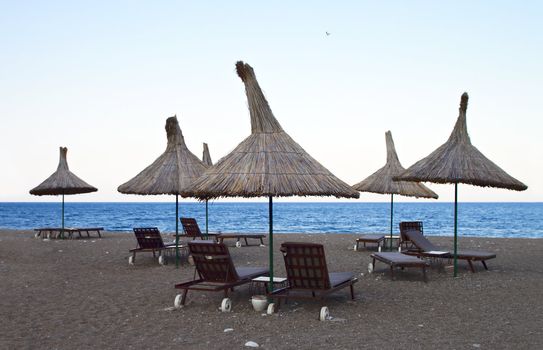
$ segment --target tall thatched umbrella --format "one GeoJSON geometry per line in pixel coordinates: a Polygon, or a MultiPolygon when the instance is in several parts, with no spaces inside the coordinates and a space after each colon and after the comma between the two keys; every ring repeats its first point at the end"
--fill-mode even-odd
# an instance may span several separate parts
{"type": "MultiPolygon", "coordinates": [[[[273,206],[272,197],[277,196],[329,196],[358,198],[359,194],[329,171],[314,159],[284,131],[274,116],[257,81],[252,67],[240,61],[236,65],[237,73],[245,85],[251,121],[251,135],[244,140],[230,153],[218,161],[214,166],[210,168],[193,184],[191,193],[202,199],[222,197],[258,197],[265,196],[269,198],[269,253],[270,277],[273,281],[273,206]]],[[[273,282],[268,287],[273,291],[273,282]]]]}
{"type": "MultiPolygon", "coordinates": [[[[207,143],[203,143],[203,150],[202,161],[206,166],[210,167],[213,165],[210,154],[209,150],[208,145],[207,143]]],[[[206,213],[205,230],[205,234],[207,237],[208,231],[208,199],[205,200],[206,208],[206,213]]]]}
{"type": "Polygon", "coordinates": [[[175,115],[166,120],[167,146],[165,152],[161,155],[150,165],[129,181],[119,186],[117,191],[127,194],[150,195],[168,194],[176,196],[176,265],[178,265],[179,259],[179,253],[178,249],[179,237],[178,220],[179,222],[178,200],[178,196],[196,179],[205,171],[207,167],[199,158],[189,151],[185,143],[184,138],[175,115]]]}
{"type": "Polygon", "coordinates": [[[393,181],[393,177],[398,175],[405,171],[398,158],[392,137],[391,132],[387,131],[385,134],[387,153],[387,160],[385,165],[374,173],[362,181],[352,186],[355,190],[363,192],[370,192],[391,195],[390,220],[390,246],[392,250],[393,222],[393,214],[394,194],[413,197],[432,198],[437,199],[438,195],[427,187],[420,183],[403,181],[393,181]]]}
{"type": "Polygon", "coordinates": [[[454,226],[454,276],[457,277],[457,188],[459,183],[469,184],[477,186],[502,188],[519,191],[527,190],[527,186],[509,175],[498,166],[483,155],[476,147],[472,145],[467,131],[466,116],[468,101],[468,94],[464,93],[461,98],[458,118],[454,128],[448,140],[428,156],[417,162],[395,179],[406,181],[425,181],[437,183],[453,183],[455,187],[454,226]]]}
{"type": "Polygon", "coordinates": [[[70,171],[67,162],[67,147],[60,147],[60,157],[58,166],[56,171],[38,186],[30,190],[30,194],[39,196],[44,195],[62,195],[62,233],[64,229],[64,195],[88,193],[97,191],[98,189],[88,184],[70,171]]]}

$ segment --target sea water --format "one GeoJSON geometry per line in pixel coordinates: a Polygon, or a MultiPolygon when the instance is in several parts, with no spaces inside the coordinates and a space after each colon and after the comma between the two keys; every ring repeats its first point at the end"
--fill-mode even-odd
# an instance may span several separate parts
{"type": "MultiPolygon", "coordinates": [[[[390,233],[390,203],[334,202],[325,203],[319,202],[274,202],[273,207],[273,225],[274,233],[390,233]]],[[[462,236],[536,238],[543,238],[543,203],[473,203],[458,203],[458,233],[462,236]]],[[[65,227],[103,227],[108,231],[131,232],[133,227],[157,227],[163,232],[176,232],[175,202],[151,203],[110,203],[66,202],[65,207],[65,227]]],[[[268,232],[269,226],[268,216],[269,210],[267,200],[263,199],[262,203],[218,202],[209,202],[208,211],[208,227],[210,232],[268,232]]],[[[397,234],[399,221],[424,221],[424,233],[428,235],[452,236],[454,228],[454,203],[435,203],[399,202],[394,204],[393,230],[397,234]]],[[[19,229],[29,229],[46,226],[60,227],[61,223],[61,203],[30,202],[28,203],[0,203],[0,228],[19,229]]],[[[185,202],[181,201],[179,205],[179,216],[196,218],[202,231],[206,230],[205,202],[185,202]]]]}

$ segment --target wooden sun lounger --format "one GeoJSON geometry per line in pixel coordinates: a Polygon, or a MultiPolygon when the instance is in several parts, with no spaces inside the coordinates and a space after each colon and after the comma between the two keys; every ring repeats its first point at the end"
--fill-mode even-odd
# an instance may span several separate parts
{"type": "Polygon", "coordinates": [[[361,242],[365,248],[367,243],[377,244],[377,246],[378,250],[381,246],[382,242],[386,241],[385,240],[385,236],[381,234],[366,234],[359,236],[356,240],[355,250],[357,251],[361,242]]]}
{"type": "MultiPolygon", "coordinates": [[[[245,245],[249,246],[248,239],[260,239],[260,244],[264,245],[263,239],[265,236],[264,234],[242,233],[208,233],[209,238],[211,238],[221,243],[226,239],[236,239],[239,243],[243,238],[245,245]]],[[[180,218],[183,228],[184,236],[193,238],[193,240],[197,238],[205,239],[205,235],[201,231],[197,222],[194,218],[180,218]]]]}
{"type": "Polygon", "coordinates": [[[391,277],[393,281],[395,279],[394,272],[394,268],[401,268],[402,270],[407,267],[418,267],[422,268],[424,282],[428,281],[427,280],[426,272],[426,268],[430,264],[426,261],[417,257],[404,254],[396,252],[380,252],[378,253],[374,253],[370,255],[372,258],[372,266],[374,270],[376,260],[380,261],[390,266],[391,277]]]}
{"type": "Polygon", "coordinates": [[[413,244],[405,234],[405,232],[410,231],[418,231],[422,235],[424,234],[423,229],[423,221],[405,221],[399,223],[400,234],[400,238],[399,245],[402,250],[407,249],[414,248],[413,244]]]}
{"type": "Polygon", "coordinates": [[[194,218],[187,218],[181,217],[180,219],[183,229],[184,234],[179,237],[188,237],[194,240],[198,238],[203,239],[212,239],[216,240],[218,233],[208,233],[206,238],[206,235],[202,233],[197,222],[194,218]]]}
{"type": "Polygon", "coordinates": [[[174,288],[183,290],[180,305],[185,304],[187,294],[189,290],[210,291],[214,292],[223,291],[225,299],[228,295],[228,292],[237,286],[251,282],[253,278],[261,276],[267,276],[269,272],[268,268],[260,267],[235,267],[228,249],[224,243],[219,243],[211,241],[192,241],[188,243],[190,255],[192,256],[195,266],[194,280],[177,284],[174,288]]]}
{"type": "Polygon", "coordinates": [[[265,236],[264,234],[241,233],[240,233],[221,233],[217,235],[217,240],[221,243],[226,239],[236,239],[236,242],[240,242],[242,238],[244,241],[246,246],[249,246],[248,239],[257,239],[259,240],[261,245],[265,245],[263,240],[265,236]]]}
{"type": "Polygon", "coordinates": [[[281,243],[281,251],[283,254],[288,282],[288,286],[274,291],[268,295],[277,301],[276,308],[279,309],[281,299],[295,298],[306,299],[322,299],[334,292],[343,288],[349,287],[351,297],[354,301],[354,290],[353,285],[358,281],[351,272],[335,272],[329,273],[325,257],[323,244],[289,242],[281,243]]]}
{"type": "MultiPolygon", "coordinates": [[[[409,230],[404,233],[406,237],[415,247],[403,252],[406,254],[415,255],[421,257],[431,257],[435,258],[437,257],[449,259],[449,260],[454,258],[454,252],[448,251],[438,247],[433,244],[419,232],[415,230],[409,230]],[[436,252],[440,254],[436,257],[436,252]]],[[[480,261],[486,270],[489,270],[486,264],[486,260],[496,258],[496,254],[484,251],[466,250],[457,250],[457,259],[461,260],[465,260],[468,262],[471,272],[476,272],[472,262],[480,261]]]]}
{"type": "Polygon", "coordinates": [[[35,237],[39,237],[41,236],[45,238],[65,238],[65,233],[67,233],[69,238],[74,238],[74,233],[78,234],[81,239],[83,237],[81,233],[86,233],[87,237],[90,238],[90,233],[96,232],[99,238],[102,238],[101,233],[104,229],[103,227],[81,228],[54,228],[47,227],[43,228],[38,228],[33,230],[36,231],[35,237]]]}
{"type": "MultiPolygon", "coordinates": [[[[133,228],[134,233],[138,244],[137,248],[131,249],[128,251],[132,254],[130,262],[131,264],[135,263],[136,253],[143,252],[152,252],[154,257],[156,258],[156,252],[159,256],[159,263],[162,263],[162,253],[165,251],[175,251],[176,245],[173,241],[173,243],[164,244],[162,237],[158,228],[154,227],[149,228],[133,228]]],[[[181,251],[186,251],[186,245],[179,244],[178,247],[181,251]]]]}

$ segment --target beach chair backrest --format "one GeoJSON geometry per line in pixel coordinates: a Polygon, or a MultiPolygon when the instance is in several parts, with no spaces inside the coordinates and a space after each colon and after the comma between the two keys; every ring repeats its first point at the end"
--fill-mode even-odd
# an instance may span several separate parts
{"type": "Polygon", "coordinates": [[[399,223],[400,233],[400,243],[404,246],[408,245],[409,239],[406,237],[405,232],[413,230],[418,231],[422,234],[423,234],[423,222],[421,221],[404,221],[399,223]]]}
{"type": "Polygon", "coordinates": [[[134,233],[136,237],[139,247],[143,249],[160,249],[164,247],[164,244],[160,232],[155,226],[151,228],[133,228],[134,233]]]}
{"type": "Polygon", "coordinates": [[[191,237],[201,237],[202,235],[197,222],[194,218],[185,218],[181,217],[180,220],[182,224],[185,235],[191,237]]]}
{"type": "Polygon", "coordinates": [[[424,236],[417,230],[409,230],[404,232],[407,238],[418,250],[425,251],[432,251],[441,250],[433,244],[424,236]]]}
{"type": "Polygon", "coordinates": [[[215,282],[222,283],[235,282],[239,280],[235,267],[233,263],[228,249],[225,244],[208,241],[192,241],[188,243],[190,254],[191,255],[200,278],[208,282],[215,282]]]}
{"type": "Polygon", "coordinates": [[[323,245],[311,243],[286,242],[281,245],[281,251],[283,254],[288,282],[291,288],[297,289],[320,290],[325,290],[330,288],[330,283],[323,245]]]}

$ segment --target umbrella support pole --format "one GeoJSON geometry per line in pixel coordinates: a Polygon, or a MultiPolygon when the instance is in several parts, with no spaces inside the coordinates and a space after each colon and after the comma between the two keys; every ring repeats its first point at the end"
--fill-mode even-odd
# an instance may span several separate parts
{"type": "Polygon", "coordinates": [[[64,194],[62,194],[62,225],[62,229],[60,234],[61,238],[64,238],[64,226],[65,228],[64,213],[65,209],[64,204],[65,206],[64,199],[64,194]]]}
{"type": "Polygon", "coordinates": [[[176,226],[175,224],[176,230],[176,268],[180,267],[179,266],[179,262],[180,258],[179,253],[179,236],[178,231],[179,219],[178,200],[178,194],[176,194],[176,226]]]}
{"type": "MultiPolygon", "coordinates": [[[[270,294],[273,292],[274,288],[273,277],[274,279],[274,272],[273,265],[274,267],[273,250],[273,200],[271,195],[269,198],[269,277],[268,290],[270,294]]],[[[271,302],[271,300],[268,301],[271,302]]]]}
{"type": "Polygon", "coordinates": [[[206,229],[205,232],[206,238],[207,240],[208,232],[208,199],[206,199],[205,204],[206,219],[205,224],[206,229]]]}
{"type": "Polygon", "coordinates": [[[393,194],[391,194],[391,198],[390,217],[390,251],[392,251],[393,232],[393,217],[394,199],[393,194]]]}
{"type": "Polygon", "coordinates": [[[458,183],[455,183],[455,194],[454,215],[454,277],[457,277],[458,268],[457,259],[457,220],[458,192],[458,183]]]}

